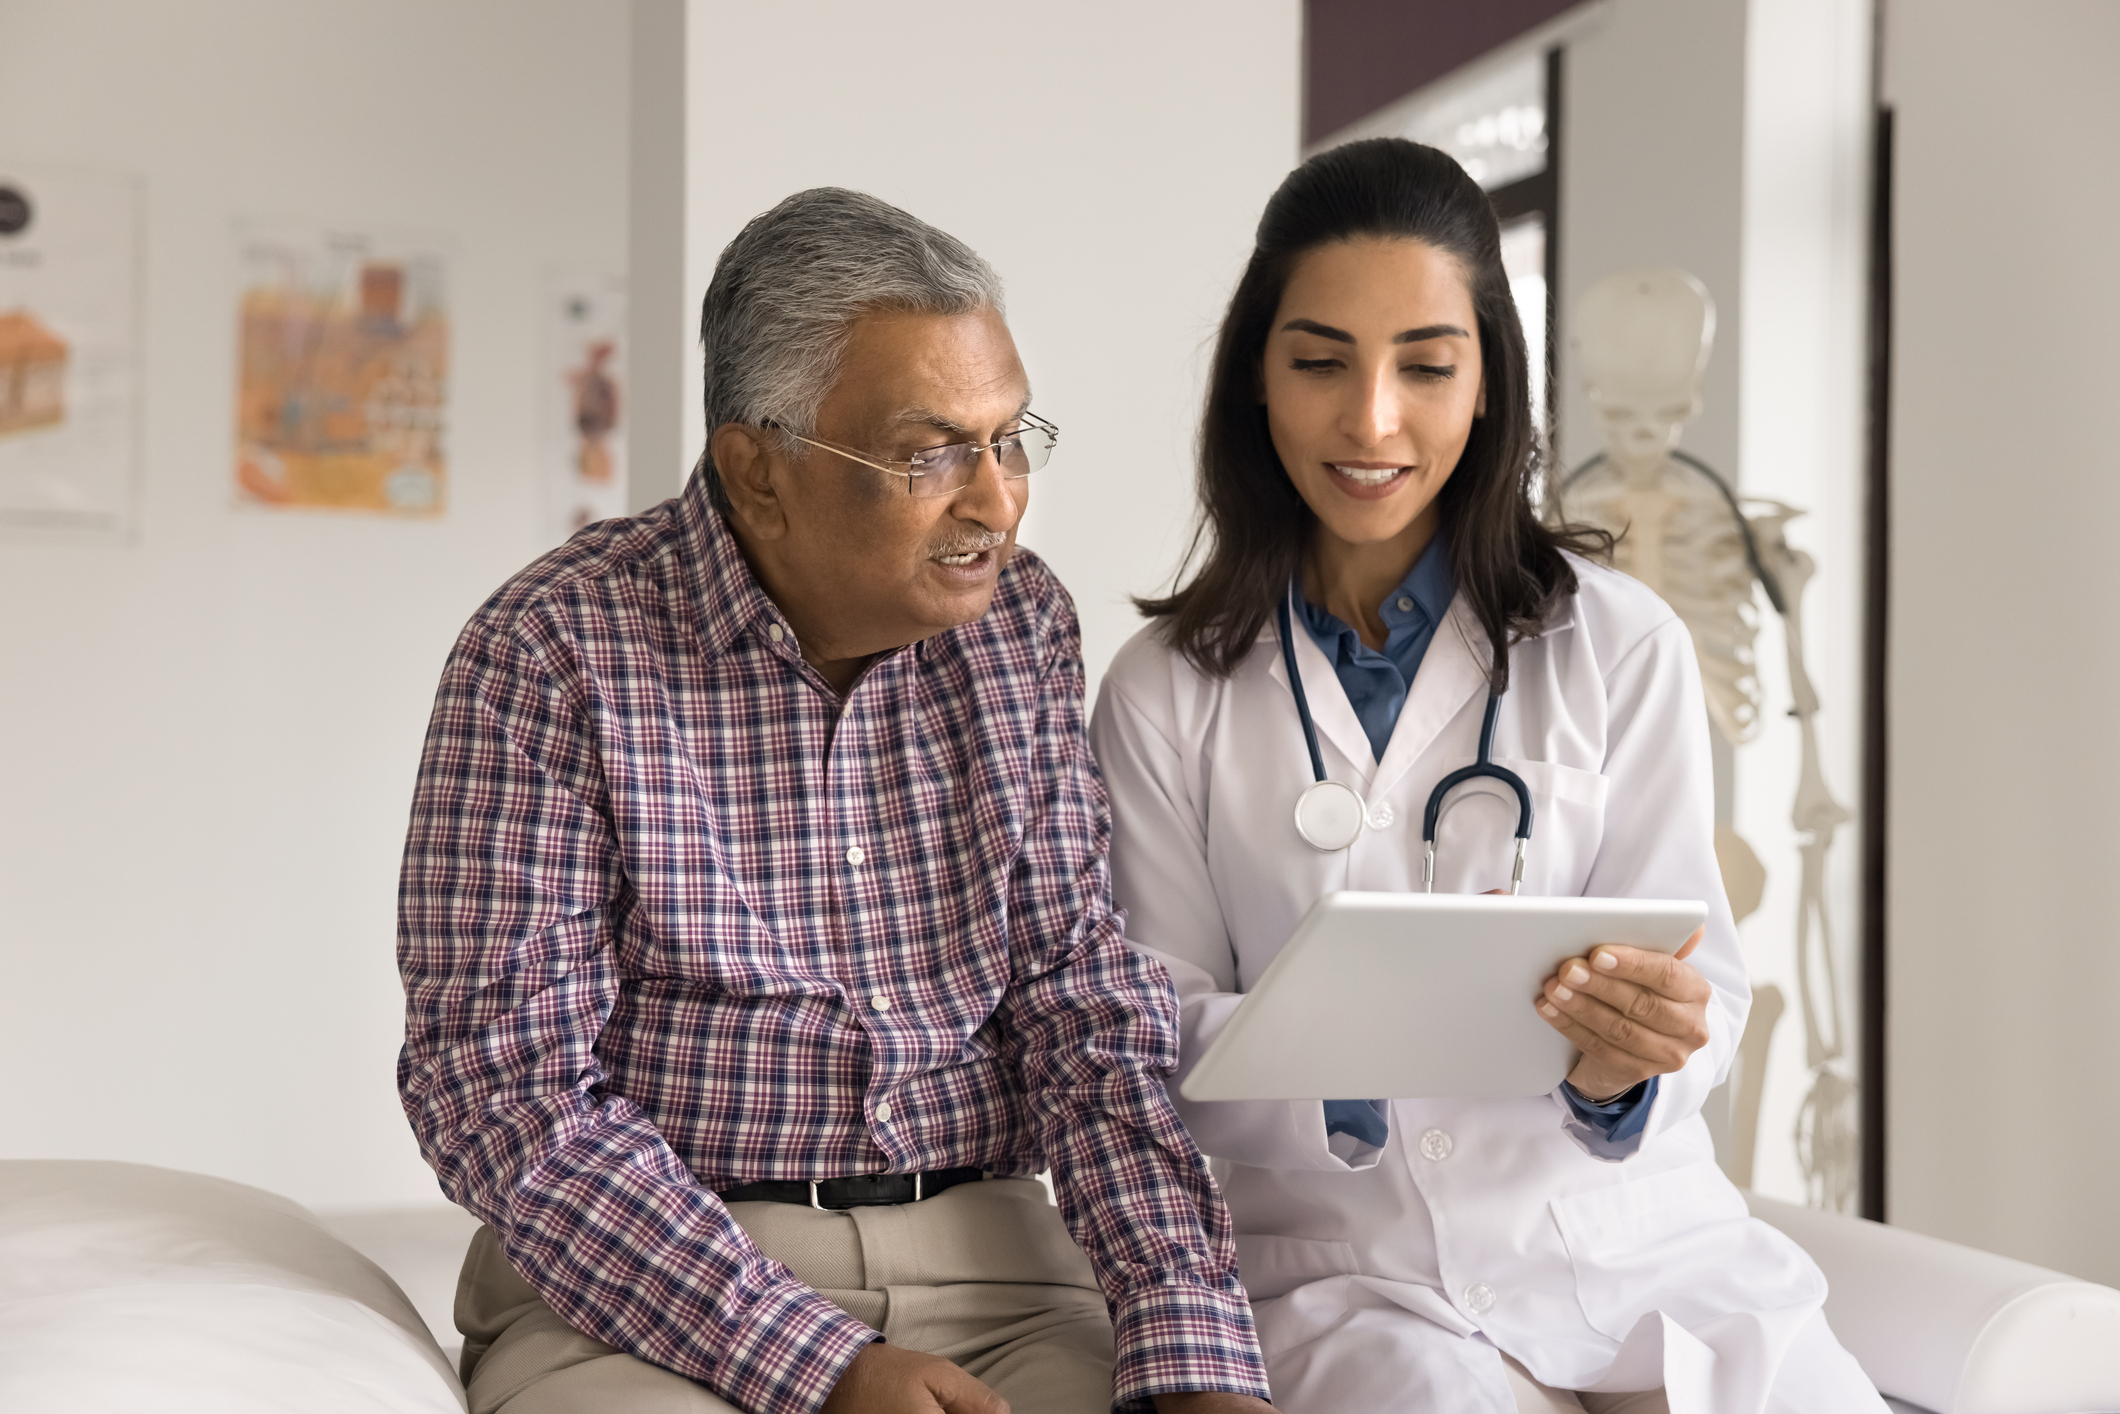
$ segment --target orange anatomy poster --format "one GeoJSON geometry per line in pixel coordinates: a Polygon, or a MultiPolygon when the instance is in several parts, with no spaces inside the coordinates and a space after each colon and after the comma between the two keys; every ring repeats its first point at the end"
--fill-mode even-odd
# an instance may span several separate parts
{"type": "Polygon", "coordinates": [[[413,517],[439,516],[446,504],[446,438],[449,336],[444,260],[434,244],[405,243],[345,232],[309,233],[251,230],[242,241],[235,489],[239,503],[269,508],[364,512],[413,517]]]}

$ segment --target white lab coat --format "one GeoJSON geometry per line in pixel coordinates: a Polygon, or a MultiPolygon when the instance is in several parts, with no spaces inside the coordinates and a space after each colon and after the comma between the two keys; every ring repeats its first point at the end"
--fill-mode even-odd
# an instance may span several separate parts
{"type": "MultiPolygon", "coordinates": [[[[1664,1076],[1639,1152],[1621,1163],[1595,1159],[1567,1133],[1559,1094],[1514,1101],[1391,1101],[1385,1149],[1327,1134],[1317,1101],[1189,1102],[1171,1093],[1199,1145],[1218,1160],[1278,1405],[1296,1414],[1398,1410],[1513,1411],[1497,1348],[1553,1388],[1611,1391],[1666,1387],[1673,1414],[1881,1412],[1884,1405],[1823,1324],[1824,1277],[1799,1247],[1755,1219],[1714,1161],[1700,1105],[1727,1071],[1750,1003],[1749,985],[1713,853],[1711,769],[1703,700],[1688,631],[1665,604],[1633,579],[1577,559],[1580,586],[1538,636],[1515,647],[1493,755],[1527,781],[1536,807],[1524,893],[1707,899],[1707,937],[1691,959],[1714,986],[1709,1043],[1678,1073],[1664,1076]]],[[[1486,640],[1460,597],[1433,638],[1380,763],[1322,651],[1298,625],[1295,649],[1329,775],[1362,791],[1371,824],[1348,851],[1319,853],[1296,835],[1291,809],[1312,775],[1273,622],[1228,680],[1199,674],[1148,628],[1123,647],[1103,681],[1091,736],[1114,805],[1113,886],[1132,942],[1168,965],[1182,1001],[1182,1077],[1323,892],[1419,889],[1422,807],[1441,776],[1474,760],[1485,700],[1486,640]]],[[[1438,831],[1437,889],[1467,893],[1508,886],[1515,798],[1478,781],[1457,791],[1438,831]]]]}

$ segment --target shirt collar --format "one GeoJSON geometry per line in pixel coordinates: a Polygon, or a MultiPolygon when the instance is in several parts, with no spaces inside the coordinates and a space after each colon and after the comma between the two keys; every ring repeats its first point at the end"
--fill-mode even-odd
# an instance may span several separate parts
{"type": "Polygon", "coordinates": [[[1387,625],[1394,627],[1410,621],[1418,613],[1429,626],[1440,625],[1456,592],[1455,576],[1446,535],[1435,535],[1395,590],[1384,599],[1379,611],[1387,625]],[[1402,600],[1412,600],[1412,606],[1403,610],[1399,607],[1402,600]]]}
{"type": "Polygon", "coordinates": [[[711,654],[720,654],[748,630],[771,644],[769,629],[779,625],[784,637],[775,644],[798,661],[801,653],[781,612],[764,593],[724,518],[709,497],[703,475],[695,471],[677,501],[676,514],[680,560],[679,569],[697,609],[700,641],[711,654]]]}
{"type": "MultiPolygon", "coordinates": [[[[680,567],[696,607],[700,641],[710,654],[720,655],[747,632],[829,692],[830,688],[802,658],[800,646],[783,613],[763,590],[723,514],[712,504],[703,475],[695,471],[676,503],[680,567]]],[[[878,655],[865,677],[873,677],[876,669],[909,651],[902,647],[878,655]]],[[[925,639],[910,646],[912,652],[924,658],[925,639]]]]}
{"type": "MultiPolygon", "coordinates": [[[[1398,585],[1384,597],[1377,611],[1390,633],[1410,627],[1439,627],[1456,593],[1454,569],[1445,534],[1436,534],[1398,585]]],[[[1321,606],[1311,603],[1302,591],[1299,571],[1293,595],[1314,636],[1330,643],[1343,634],[1360,642],[1354,630],[1321,606]]]]}

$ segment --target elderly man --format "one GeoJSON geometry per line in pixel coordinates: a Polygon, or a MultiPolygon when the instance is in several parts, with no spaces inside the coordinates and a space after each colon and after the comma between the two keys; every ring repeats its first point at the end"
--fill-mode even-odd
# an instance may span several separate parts
{"type": "Polygon", "coordinates": [[[1057,434],[1035,415],[991,268],[958,241],[869,196],[826,188],[796,195],[750,223],[722,254],[704,303],[708,451],[685,493],[639,517],[596,525],[515,577],[474,616],[447,663],[423,757],[403,870],[399,954],[409,1002],[401,1097],[444,1190],[487,1223],[468,1254],[457,1309],[474,1412],[683,1411],[850,1414],[1261,1410],[1265,1387],[1225,1209],[1162,1089],[1175,1058],[1175,1006],[1166,975],[1126,947],[1107,897],[1107,803],[1082,738],[1080,638],[1069,597],[1040,561],[1013,547],[1028,488],[1057,434]],[[1059,1209],[1032,1175],[1050,1165],[1059,1209]]]}

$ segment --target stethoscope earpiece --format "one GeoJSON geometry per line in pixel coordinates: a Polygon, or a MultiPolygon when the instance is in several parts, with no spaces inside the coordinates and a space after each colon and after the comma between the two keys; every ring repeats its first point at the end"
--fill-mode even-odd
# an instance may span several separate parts
{"type": "MultiPolygon", "coordinates": [[[[1312,847],[1328,853],[1350,848],[1365,827],[1367,805],[1352,787],[1328,778],[1294,649],[1289,599],[1293,585],[1277,606],[1278,626],[1285,665],[1305,738],[1314,778],[1295,803],[1294,821],[1297,832],[1312,847]]],[[[1509,894],[1520,892],[1534,813],[1530,790],[1519,775],[1492,762],[1491,756],[1501,694],[1489,690],[1475,763],[1446,775],[1432,791],[1424,810],[1422,877],[1424,891],[1433,892],[1436,854],[1435,836],[1445,800],[1451,790],[1474,778],[1491,778],[1512,789],[1520,808],[1509,894]]]]}

